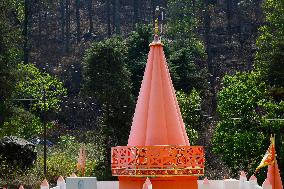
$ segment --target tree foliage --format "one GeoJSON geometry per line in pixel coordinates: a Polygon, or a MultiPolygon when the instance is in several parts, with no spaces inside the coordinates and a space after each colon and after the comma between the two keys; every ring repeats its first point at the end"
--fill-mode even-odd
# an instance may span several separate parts
{"type": "MultiPolygon", "coordinates": [[[[278,103],[272,100],[268,95],[268,86],[261,78],[260,72],[251,72],[247,73],[238,73],[233,76],[225,76],[223,80],[223,88],[218,94],[218,109],[220,116],[220,121],[219,121],[214,135],[213,142],[214,151],[219,154],[220,154],[223,160],[231,169],[233,174],[237,175],[239,170],[246,170],[250,175],[254,173],[255,169],[260,162],[265,152],[269,145],[269,138],[271,133],[279,133],[284,126],[284,122],[271,122],[266,119],[269,118],[283,118],[284,108],[284,102],[278,103]]],[[[280,146],[284,143],[283,139],[278,138],[277,149],[279,153],[279,158],[283,157],[283,152],[280,146]]]]}
{"type": "Polygon", "coordinates": [[[284,2],[281,0],[269,0],[265,1],[263,6],[265,14],[265,19],[267,24],[261,27],[260,30],[261,34],[257,40],[257,44],[258,50],[256,56],[256,66],[261,72],[265,80],[267,80],[271,87],[272,87],[271,92],[275,99],[279,101],[284,99],[284,38],[284,16],[283,12],[284,8],[284,2]]]}
{"type": "Polygon", "coordinates": [[[149,51],[149,45],[152,40],[153,37],[152,30],[151,26],[143,25],[138,25],[135,32],[134,30],[126,40],[127,45],[128,47],[127,62],[129,69],[131,73],[131,79],[133,86],[132,88],[133,94],[136,98],[137,97],[139,92],[147,60],[147,55],[149,51]]]}
{"type": "Polygon", "coordinates": [[[197,36],[195,31],[198,25],[197,14],[194,12],[200,9],[200,1],[186,0],[188,1],[176,0],[171,0],[168,4],[168,11],[169,19],[166,27],[167,33],[167,44],[169,47],[169,54],[168,59],[172,75],[173,75],[173,81],[177,90],[181,90],[181,89],[187,93],[194,88],[200,90],[206,88],[206,84],[207,72],[205,66],[205,50],[204,45],[200,39],[197,36]]]}
{"type": "Polygon", "coordinates": [[[174,85],[177,90],[183,90],[188,93],[190,91],[194,88],[199,89],[197,90],[202,90],[206,89],[206,84],[207,86],[206,79],[206,73],[207,73],[206,69],[201,66],[202,65],[197,65],[197,61],[194,56],[194,54],[191,48],[192,47],[181,47],[176,49],[174,48],[170,49],[170,54],[168,60],[171,74],[173,77],[173,81],[174,85]]]}
{"type": "Polygon", "coordinates": [[[85,92],[90,95],[95,97],[99,106],[101,113],[96,130],[103,136],[104,143],[101,145],[104,149],[104,158],[98,164],[97,170],[100,170],[100,177],[107,179],[111,179],[110,166],[110,146],[126,145],[130,130],[131,120],[133,114],[134,100],[131,90],[132,90],[131,86],[130,73],[126,64],[128,50],[125,42],[120,38],[114,37],[100,42],[94,42],[91,48],[86,52],[85,61],[86,66],[84,75],[85,83],[85,92]]]}
{"type": "Polygon", "coordinates": [[[182,91],[177,91],[176,94],[180,109],[182,116],[184,122],[186,127],[186,131],[189,137],[191,144],[195,143],[198,137],[198,134],[196,130],[200,130],[201,114],[201,100],[200,93],[194,89],[188,94],[187,94],[182,91]]]}
{"type": "Polygon", "coordinates": [[[13,116],[6,121],[4,122],[2,127],[0,127],[0,137],[9,136],[16,136],[27,139],[31,139],[35,137],[37,137],[41,134],[42,134],[43,129],[43,125],[39,117],[38,117],[30,112],[25,110],[22,108],[13,108],[12,112],[13,116]]]}
{"type": "Polygon", "coordinates": [[[60,106],[61,101],[62,101],[60,97],[63,97],[67,92],[63,85],[59,80],[47,73],[41,71],[36,67],[32,64],[18,64],[18,69],[20,74],[20,78],[16,86],[16,92],[15,97],[19,98],[23,98],[32,99],[33,103],[33,109],[39,111],[47,111],[58,110],[60,106]]]}
{"type": "Polygon", "coordinates": [[[127,47],[125,43],[122,39],[114,37],[100,42],[95,42],[87,52],[85,58],[86,67],[85,74],[85,89],[90,95],[94,95],[99,105],[102,112],[103,125],[105,125],[107,130],[112,134],[118,145],[125,145],[127,141],[130,129],[130,125],[133,112],[134,101],[131,92],[131,86],[130,73],[126,65],[127,51],[127,47]]]}
{"type": "Polygon", "coordinates": [[[9,113],[11,109],[10,100],[14,89],[15,81],[15,70],[16,62],[20,60],[20,51],[18,45],[20,38],[19,34],[20,30],[18,26],[13,23],[13,19],[11,17],[12,13],[17,13],[16,8],[10,0],[8,1],[1,1],[0,4],[0,126],[6,118],[9,117],[9,113]]]}

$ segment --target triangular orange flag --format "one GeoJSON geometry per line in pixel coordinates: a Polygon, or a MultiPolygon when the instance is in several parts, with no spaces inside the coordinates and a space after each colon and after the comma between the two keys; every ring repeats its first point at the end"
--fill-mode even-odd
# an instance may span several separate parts
{"type": "Polygon", "coordinates": [[[276,159],[273,164],[268,166],[267,178],[271,184],[272,185],[272,189],[283,189],[283,187],[281,179],[280,173],[276,159]]]}
{"type": "Polygon", "coordinates": [[[259,170],[260,169],[269,165],[270,165],[274,164],[275,156],[275,136],[271,136],[270,141],[270,145],[267,151],[258,167],[257,167],[255,172],[258,172],[259,170]]]}

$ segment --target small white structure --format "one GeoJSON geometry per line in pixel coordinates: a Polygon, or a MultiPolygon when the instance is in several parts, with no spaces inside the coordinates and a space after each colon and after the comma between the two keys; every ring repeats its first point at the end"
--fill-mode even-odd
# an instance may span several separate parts
{"type": "MultiPolygon", "coordinates": [[[[119,189],[119,185],[118,181],[97,181],[96,177],[78,177],[72,174],[72,177],[67,177],[65,182],[64,178],[61,176],[58,178],[56,187],[50,188],[47,179],[44,180],[41,185],[41,189],[119,189]]],[[[240,179],[238,180],[234,179],[218,180],[209,180],[206,178],[203,180],[198,180],[198,189],[272,189],[272,185],[270,183],[268,179],[266,179],[262,186],[258,185],[256,177],[254,175],[250,177],[249,181],[247,181],[247,178],[244,172],[241,172],[240,179]]],[[[152,185],[148,177],[146,181],[148,189],[152,189],[152,185]]]]}
{"type": "MultiPolygon", "coordinates": [[[[272,189],[272,187],[268,180],[263,183],[262,187],[258,185],[257,180],[257,178],[253,175],[247,182],[247,178],[245,173],[243,172],[241,172],[240,179],[238,180],[234,179],[218,180],[208,180],[206,177],[203,181],[201,180],[198,181],[198,189],[272,189]]],[[[104,188],[100,188],[98,189],[102,189],[104,188]]]]}
{"type": "Polygon", "coordinates": [[[225,179],[224,182],[224,189],[239,189],[239,182],[241,182],[241,181],[234,179],[225,179]]]}
{"type": "Polygon", "coordinates": [[[60,189],[66,189],[66,184],[64,178],[61,176],[60,176],[57,181],[57,185],[59,188],[60,189]]]}
{"type": "Polygon", "coordinates": [[[47,180],[45,178],[41,184],[40,189],[49,189],[49,184],[47,180]]]}
{"type": "Polygon", "coordinates": [[[267,179],[263,182],[262,187],[264,189],[272,189],[272,185],[270,183],[268,179],[267,179]]]}
{"type": "Polygon", "coordinates": [[[67,177],[66,180],[66,188],[69,189],[97,189],[97,181],[96,177],[67,177]]]}
{"type": "Polygon", "coordinates": [[[199,184],[199,188],[202,189],[210,189],[210,183],[208,179],[207,180],[207,176],[203,181],[203,182],[199,184]]]}
{"type": "Polygon", "coordinates": [[[117,181],[98,181],[97,184],[98,189],[118,189],[119,187],[119,182],[117,181]]]}

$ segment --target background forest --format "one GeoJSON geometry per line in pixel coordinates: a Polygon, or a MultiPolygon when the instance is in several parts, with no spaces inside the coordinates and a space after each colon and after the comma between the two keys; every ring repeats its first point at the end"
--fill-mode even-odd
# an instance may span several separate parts
{"type": "MultiPolygon", "coordinates": [[[[204,145],[206,152],[206,176],[211,179],[220,179],[224,177],[236,177],[242,169],[252,175],[269,145],[269,136],[276,133],[276,142],[277,160],[284,179],[284,9],[284,0],[51,0],[0,0],[0,186],[16,186],[23,184],[28,188],[36,188],[43,178],[43,125],[47,124],[48,149],[47,178],[53,184],[59,175],[67,176],[76,170],[76,159],[80,146],[84,145],[88,153],[86,176],[95,176],[100,180],[112,180],[110,169],[110,146],[126,145],[128,137],[135,105],[143,75],[150,43],[153,38],[153,20],[158,17],[167,60],[185,124],[192,145],[204,145]],[[23,143],[29,141],[35,149],[30,154],[23,151],[7,150],[3,144],[8,141],[23,143]],[[161,7],[156,11],[157,6],[161,7]]],[[[266,171],[265,167],[257,175],[261,184],[266,171]]]]}

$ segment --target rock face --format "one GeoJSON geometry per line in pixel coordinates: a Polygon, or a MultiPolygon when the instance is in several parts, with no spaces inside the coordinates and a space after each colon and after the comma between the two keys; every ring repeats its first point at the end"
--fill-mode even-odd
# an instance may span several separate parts
{"type": "Polygon", "coordinates": [[[4,160],[5,161],[11,166],[18,166],[18,167],[23,169],[27,168],[32,165],[33,165],[37,157],[37,153],[33,144],[24,139],[13,136],[8,136],[10,137],[6,137],[0,138],[0,162],[4,160]]]}

